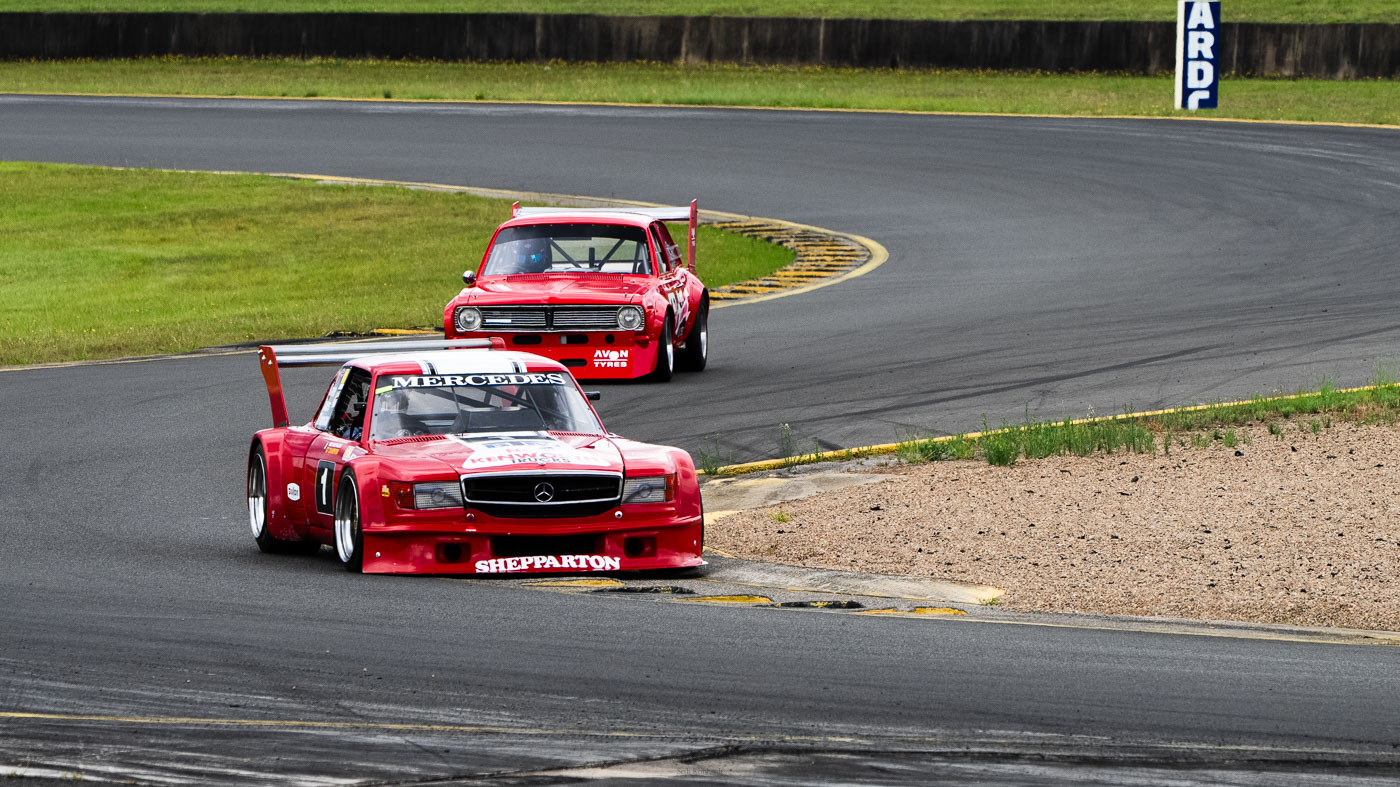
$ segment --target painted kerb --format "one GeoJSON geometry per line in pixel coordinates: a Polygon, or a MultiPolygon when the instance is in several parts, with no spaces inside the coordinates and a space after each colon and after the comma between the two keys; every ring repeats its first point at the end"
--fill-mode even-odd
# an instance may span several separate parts
{"type": "MultiPolygon", "coordinates": [[[[931,68],[1158,73],[1174,70],[1175,23],[994,20],[967,21],[536,14],[210,13],[10,13],[0,13],[0,59],[46,59],[180,56],[260,56],[433,59],[446,61],[739,63],[884,68],[931,68]]],[[[1353,24],[1321,25],[1224,23],[1221,30],[1219,57],[1223,73],[1340,79],[1400,76],[1400,24],[1353,24]]]]}

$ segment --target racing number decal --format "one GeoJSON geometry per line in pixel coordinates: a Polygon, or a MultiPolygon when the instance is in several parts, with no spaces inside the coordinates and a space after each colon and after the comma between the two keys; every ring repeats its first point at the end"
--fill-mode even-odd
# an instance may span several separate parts
{"type": "Polygon", "coordinates": [[[674,337],[679,337],[689,317],[689,306],[685,284],[683,280],[666,292],[666,297],[669,302],[676,317],[673,327],[674,337]]]}
{"type": "Polygon", "coordinates": [[[333,484],[335,465],[332,461],[323,460],[318,463],[315,485],[316,508],[319,513],[326,514],[333,514],[333,484]]]}

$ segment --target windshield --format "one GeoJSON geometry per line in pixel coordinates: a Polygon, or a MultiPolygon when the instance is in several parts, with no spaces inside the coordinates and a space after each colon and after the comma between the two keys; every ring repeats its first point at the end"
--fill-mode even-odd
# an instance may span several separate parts
{"type": "Polygon", "coordinates": [[[534,273],[584,272],[626,274],[650,274],[651,266],[645,229],[633,226],[601,224],[549,224],[505,228],[498,233],[482,272],[482,276],[534,273]]]}
{"type": "Polygon", "coordinates": [[[374,394],[370,439],[381,440],[424,435],[543,430],[603,434],[602,426],[569,376],[562,373],[435,375],[384,374],[378,378],[374,394]]]}

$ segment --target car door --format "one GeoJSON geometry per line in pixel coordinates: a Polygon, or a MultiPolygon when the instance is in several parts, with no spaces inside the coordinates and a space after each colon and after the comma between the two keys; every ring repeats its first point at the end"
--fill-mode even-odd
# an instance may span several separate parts
{"type": "Polygon", "coordinates": [[[335,492],[341,469],[351,457],[350,449],[360,443],[366,419],[371,379],[370,373],[358,367],[346,366],[340,371],[332,391],[327,397],[313,425],[317,433],[307,446],[303,468],[303,488],[312,492],[311,498],[306,507],[308,522],[312,527],[329,530],[333,523],[335,492]]]}

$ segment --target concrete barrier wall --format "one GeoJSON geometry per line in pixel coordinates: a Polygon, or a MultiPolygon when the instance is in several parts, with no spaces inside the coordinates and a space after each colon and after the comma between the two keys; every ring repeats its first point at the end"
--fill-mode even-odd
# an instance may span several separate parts
{"type": "MultiPolygon", "coordinates": [[[[1174,68],[1174,23],[1146,22],[947,21],[699,17],[670,16],[622,17],[558,14],[356,14],[0,13],[0,59],[43,59],[141,57],[165,55],[419,58],[455,61],[636,61],[775,64],[910,68],[923,67],[1156,73],[1174,68]]],[[[1346,79],[1400,76],[1400,24],[1306,25],[1227,23],[1223,26],[1221,65],[1230,74],[1346,79]]]]}

